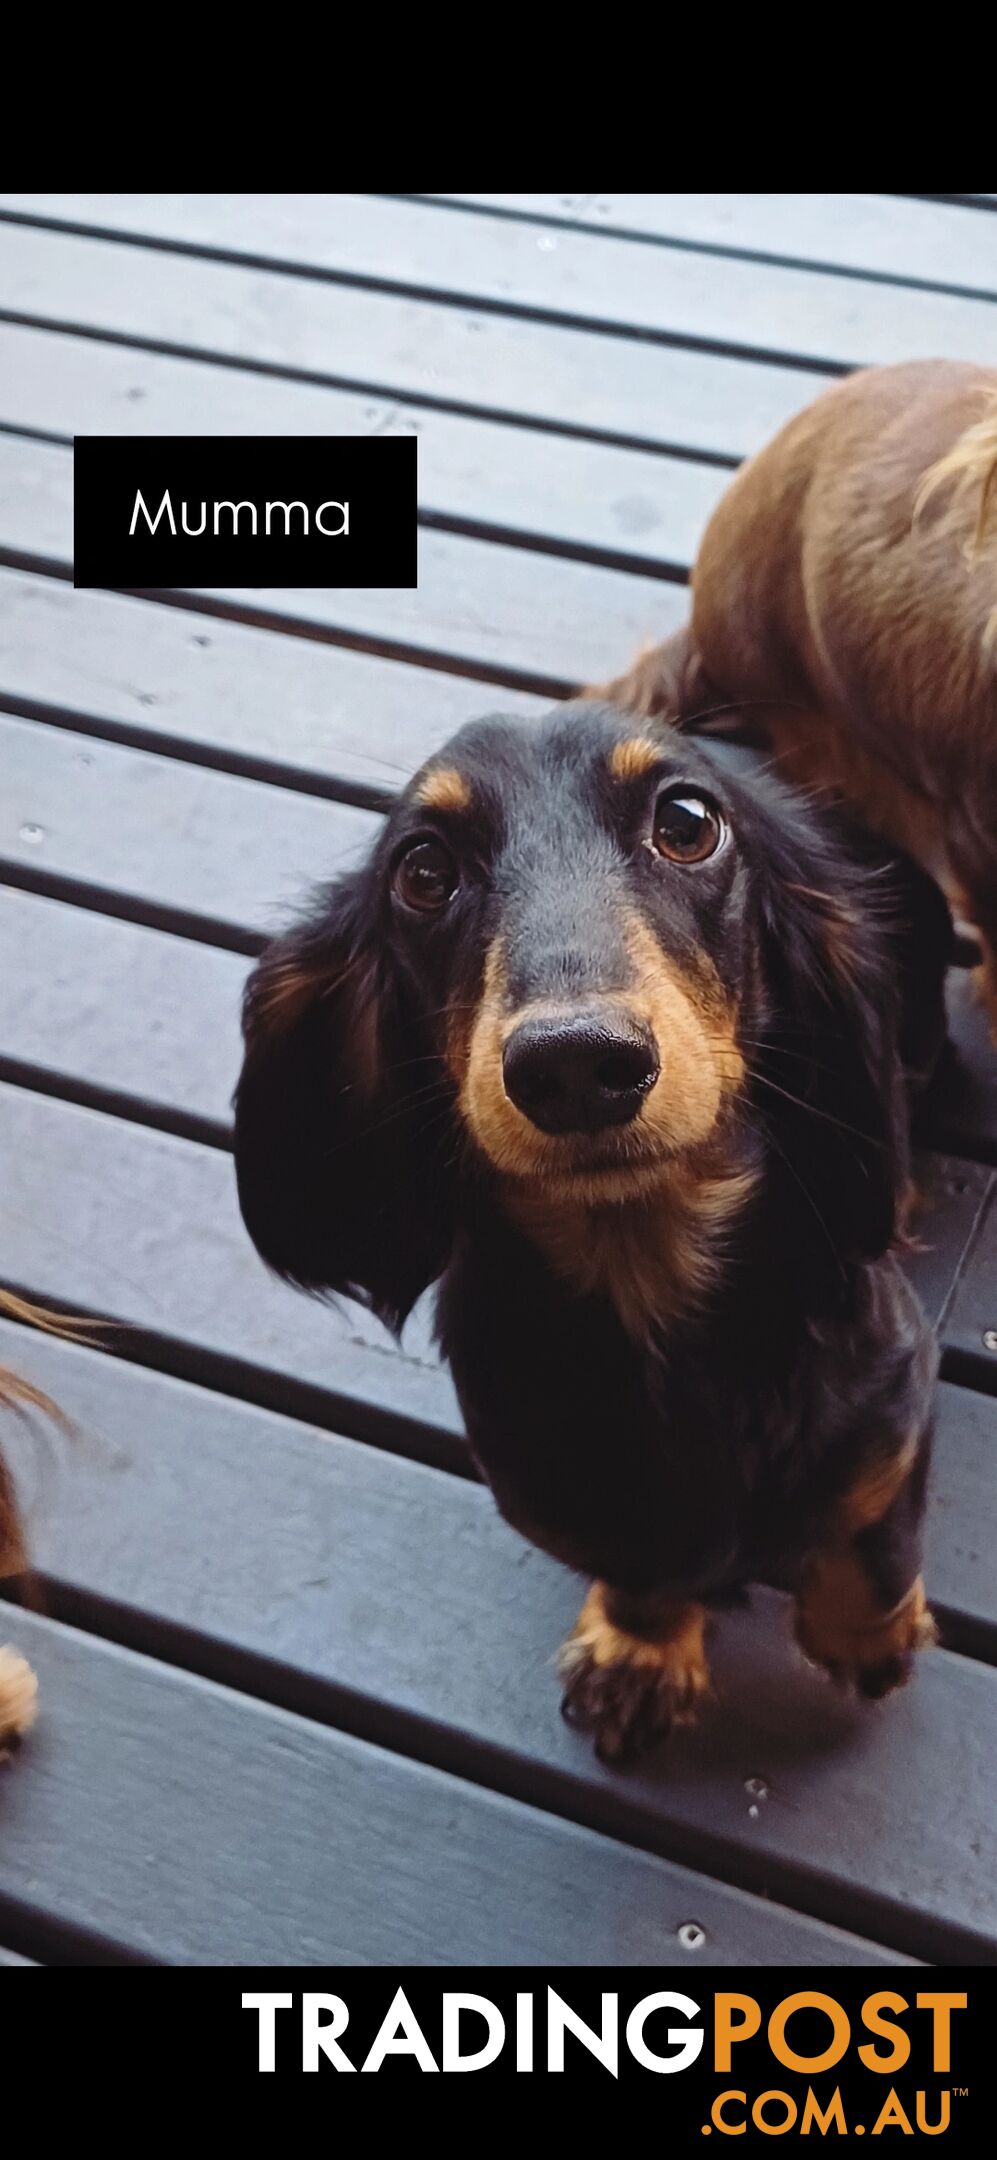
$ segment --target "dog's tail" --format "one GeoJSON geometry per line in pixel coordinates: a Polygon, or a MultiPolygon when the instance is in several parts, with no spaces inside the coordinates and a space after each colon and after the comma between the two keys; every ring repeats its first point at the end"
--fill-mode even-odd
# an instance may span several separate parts
{"type": "MultiPolygon", "coordinates": [[[[51,1311],[0,1287],[0,1314],[10,1319],[78,1343],[93,1342],[98,1323],[51,1311]]],[[[27,1567],[24,1542],[11,1479],[0,1451],[0,1577],[23,1574],[27,1567]]],[[[0,1410],[36,1411],[64,1428],[68,1425],[65,1415],[49,1395],[33,1382],[8,1366],[0,1364],[0,1410]]]]}
{"type": "MultiPolygon", "coordinates": [[[[52,1311],[0,1287],[0,1316],[78,1344],[93,1344],[101,1327],[101,1322],[52,1311]]],[[[63,1414],[49,1396],[35,1384],[5,1365],[0,1364],[0,1409],[8,1407],[37,1410],[63,1424],[63,1414]]]]}
{"type": "Polygon", "coordinates": [[[654,719],[681,727],[698,706],[713,706],[716,694],[712,685],[706,680],[690,624],[685,625],[661,643],[649,642],[642,646],[625,674],[596,685],[589,685],[579,694],[584,697],[614,703],[638,719],[654,719]]]}
{"type": "Polygon", "coordinates": [[[982,417],[962,432],[950,451],[930,468],[920,484],[914,508],[915,521],[940,488],[952,487],[946,517],[950,529],[962,531],[964,550],[968,561],[972,563],[992,544],[997,545],[997,389],[988,395],[982,417]]]}

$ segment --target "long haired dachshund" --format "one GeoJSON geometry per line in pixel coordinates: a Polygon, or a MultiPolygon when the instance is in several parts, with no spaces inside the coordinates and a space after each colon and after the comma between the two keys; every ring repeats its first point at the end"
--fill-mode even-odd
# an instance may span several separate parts
{"type": "Polygon", "coordinates": [[[726,701],[746,701],[759,713],[786,777],[829,787],[858,806],[868,820],[942,880],[956,908],[977,926],[984,950],[983,994],[997,1036],[997,370],[938,360],[858,372],[819,397],[740,470],[707,526],[694,571],[691,628],[646,653],[606,691],[636,714],[683,717],[726,701]]]}
{"type": "Polygon", "coordinates": [[[941,989],[952,924],[931,880],[858,840],[764,774],[740,779],[693,739],[635,724],[611,706],[574,702],[534,725],[496,717],[467,727],[406,788],[365,866],[325,889],[308,917],[267,949],[246,989],[244,1065],[236,1096],[236,1156],[243,1217],[261,1254],[280,1275],[309,1291],[357,1297],[397,1331],[422,1291],[439,1278],[438,1325],[477,1460],[509,1522],[593,1583],[562,1659],[567,1717],[592,1731],[604,1758],[624,1757],[690,1717],[707,1689],[705,1608],[731,1602],[759,1575],[796,1590],[796,1634],[807,1655],[870,1698],[897,1686],[933,1632],[920,1576],[920,1534],[936,1356],[932,1334],[892,1250],[908,1177],[906,1085],[929,1070],[943,1035],[941,989]]]}

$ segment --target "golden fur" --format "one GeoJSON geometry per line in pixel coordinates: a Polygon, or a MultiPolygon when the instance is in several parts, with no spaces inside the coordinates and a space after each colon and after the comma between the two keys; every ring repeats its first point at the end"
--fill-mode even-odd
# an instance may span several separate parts
{"type": "Polygon", "coordinates": [[[685,1163],[671,1166],[667,1179],[653,1193],[623,1205],[547,1198],[527,1185],[519,1189],[510,1181],[504,1198],[508,1214],[544,1253],[554,1271],[584,1295],[604,1294],[612,1303],[626,1332],[636,1341],[650,1344],[662,1329],[689,1311],[709,1288],[723,1253],[724,1241],[750,1197],[755,1181],[749,1173],[700,1170],[685,1163]]]}
{"type": "Polygon", "coordinates": [[[0,1761],[7,1743],[24,1735],[34,1724],[37,1711],[37,1682],[34,1674],[24,1658],[8,1645],[0,1645],[0,1761]]]}
{"type": "Polygon", "coordinates": [[[915,502],[916,519],[941,489],[950,485],[947,513],[951,530],[958,536],[970,561],[992,540],[997,538],[997,388],[986,399],[982,419],[962,432],[953,448],[930,469],[922,483],[915,502]]]}
{"type": "Polygon", "coordinates": [[[827,1667],[836,1678],[854,1684],[887,1661],[929,1646],[937,1640],[937,1631],[927,1606],[923,1582],[919,1577],[892,1611],[883,1613],[855,1547],[854,1538],[883,1520],[910,1476],[919,1451],[920,1436],[914,1432],[899,1450],[866,1465],[842,1500],[828,1538],[807,1565],[797,1600],[795,1623],[797,1640],[809,1658],[827,1667]]]}
{"type": "MultiPolygon", "coordinates": [[[[0,1645],[0,1747],[31,1729],[36,1717],[37,1681],[26,1661],[11,1647],[0,1645]]],[[[23,1575],[29,1565],[12,1481],[0,1451],[0,1578],[23,1575]]],[[[85,1340],[95,1324],[78,1322],[69,1316],[58,1315],[0,1288],[0,1311],[12,1320],[77,1341],[85,1340]]],[[[36,1410],[60,1423],[64,1422],[57,1406],[40,1388],[8,1367],[0,1366],[0,1409],[36,1410]]]]}
{"type": "Polygon", "coordinates": [[[923,1580],[919,1577],[892,1612],[883,1615],[855,1552],[844,1547],[817,1557],[807,1572],[796,1608],[795,1629],[797,1642],[810,1660],[827,1668],[835,1679],[861,1688],[863,1677],[894,1660],[934,1645],[938,1632],[927,1606],[923,1580]]]}
{"type": "Polygon", "coordinates": [[[619,1623],[614,1611],[613,1593],[598,1580],[592,1584],[573,1631],[559,1653],[558,1669],[572,1696],[587,1695],[601,1704],[597,1750],[603,1759],[613,1761],[626,1751],[629,1720],[634,1698],[645,1700],[660,1729],[693,1724],[705,1699],[712,1693],[705,1648],[705,1610],[700,1604],[677,1600],[659,1607],[654,1632],[637,1634],[619,1623]]]}
{"type": "Polygon", "coordinates": [[[614,778],[625,781],[643,778],[660,763],[660,750],[653,740],[643,737],[632,737],[616,745],[610,754],[609,767],[614,778]]]}
{"type": "Polygon", "coordinates": [[[589,1168],[574,1139],[543,1134],[509,1099],[502,1078],[502,1053],[509,1036],[524,1019],[554,1012],[549,1004],[510,1009],[503,954],[497,942],[487,952],[481,998],[470,1029],[455,1030],[450,1042],[451,1069],[458,1080],[460,1110],[473,1136],[495,1168],[513,1179],[530,1180],[548,1202],[558,1197],[595,1206],[634,1199],[655,1189],[672,1166],[668,1158],[708,1141],[717,1123],[725,1097],[744,1072],[731,1015],[725,1010],[719,984],[703,970],[696,980],[682,980],[636,915],[624,930],[631,963],[630,984],[604,998],[647,1026],[667,1051],[662,1075],[649,1094],[640,1113],[617,1142],[609,1165],[589,1168]]]}
{"type": "Polygon", "coordinates": [[[463,813],[469,808],[472,800],[471,789],[465,776],[455,767],[439,766],[430,769],[420,783],[417,792],[417,798],[424,807],[440,812],[463,813]]]}

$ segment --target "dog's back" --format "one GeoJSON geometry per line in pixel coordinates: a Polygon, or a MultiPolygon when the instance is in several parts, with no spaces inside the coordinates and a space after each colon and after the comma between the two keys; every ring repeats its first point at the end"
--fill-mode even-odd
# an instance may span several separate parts
{"type": "Polygon", "coordinates": [[[694,634],[707,674],[732,693],[797,700],[858,733],[865,749],[886,757],[902,779],[938,802],[972,758],[987,754],[997,767],[997,651],[988,630],[997,607],[997,572],[988,529],[997,525],[997,371],[938,361],[861,372],[836,386],[794,420],[738,475],[707,528],[694,573],[694,634]]]}
{"type": "Polygon", "coordinates": [[[997,1018],[997,370],[937,360],[862,371],[837,384],[793,420],[738,473],[707,526],[696,564],[691,629],[641,659],[610,691],[629,708],[689,719],[723,702],[752,707],[789,780],[841,794],[942,881],[957,909],[975,921],[984,941],[991,1012],[997,1018]]]}

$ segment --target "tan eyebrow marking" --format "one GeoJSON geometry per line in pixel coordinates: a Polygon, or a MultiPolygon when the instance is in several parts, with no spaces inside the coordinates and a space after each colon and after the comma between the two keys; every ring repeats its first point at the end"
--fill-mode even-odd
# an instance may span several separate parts
{"type": "Polygon", "coordinates": [[[417,793],[417,799],[424,807],[443,812],[461,812],[470,808],[472,797],[470,785],[464,776],[456,768],[441,766],[430,770],[420,784],[417,793]]]}
{"type": "Polygon", "coordinates": [[[633,737],[616,744],[610,754],[609,763],[611,773],[617,780],[628,781],[643,777],[659,764],[660,752],[655,742],[643,737],[633,737]]]}

